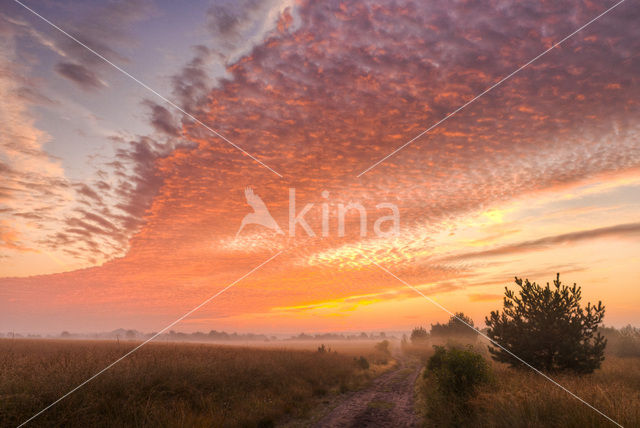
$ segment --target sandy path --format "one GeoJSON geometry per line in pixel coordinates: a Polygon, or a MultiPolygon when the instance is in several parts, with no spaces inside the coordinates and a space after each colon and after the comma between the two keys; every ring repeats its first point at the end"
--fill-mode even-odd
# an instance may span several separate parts
{"type": "Polygon", "coordinates": [[[356,392],[347,398],[316,424],[316,428],[341,427],[418,427],[419,423],[414,411],[414,384],[420,370],[420,365],[403,358],[398,358],[398,367],[381,375],[373,381],[372,385],[365,389],[356,392]]]}

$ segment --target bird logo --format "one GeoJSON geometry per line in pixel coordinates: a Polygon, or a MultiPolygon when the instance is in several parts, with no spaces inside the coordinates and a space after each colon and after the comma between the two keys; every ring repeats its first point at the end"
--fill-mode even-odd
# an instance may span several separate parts
{"type": "Polygon", "coordinates": [[[247,187],[244,192],[248,205],[253,208],[253,212],[248,214],[243,218],[239,229],[236,235],[237,238],[245,226],[251,224],[256,224],[261,225],[269,229],[273,230],[278,234],[285,235],[270,213],[266,205],[260,197],[255,193],[251,187],[247,187]]]}

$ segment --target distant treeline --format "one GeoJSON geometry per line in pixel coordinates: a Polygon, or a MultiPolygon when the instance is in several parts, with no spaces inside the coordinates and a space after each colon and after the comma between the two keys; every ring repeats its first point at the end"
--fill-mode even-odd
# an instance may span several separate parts
{"type": "Polygon", "coordinates": [[[640,328],[629,325],[618,330],[617,328],[604,326],[598,329],[607,340],[607,347],[604,351],[619,357],[640,357],[640,328]]]}
{"type": "Polygon", "coordinates": [[[327,333],[313,335],[302,333],[296,336],[293,336],[285,340],[323,340],[327,341],[336,340],[371,340],[398,339],[394,336],[388,336],[385,332],[375,333],[369,333],[361,332],[363,333],[355,334],[327,333]]]}
{"type": "MultiPolygon", "coordinates": [[[[285,337],[261,334],[245,333],[229,333],[222,331],[211,330],[207,333],[201,332],[187,333],[172,331],[157,336],[156,340],[185,341],[273,341],[284,340],[291,341],[320,340],[327,341],[338,340],[371,340],[396,339],[395,336],[387,336],[384,332],[368,334],[364,332],[355,334],[332,333],[312,334],[301,333],[297,335],[285,337]]],[[[156,335],[158,333],[145,333],[131,329],[119,329],[109,332],[88,334],[74,333],[64,331],[58,335],[23,335],[16,333],[0,333],[0,338],[49,338],[127,340],[144,340],[156,335]]]]}

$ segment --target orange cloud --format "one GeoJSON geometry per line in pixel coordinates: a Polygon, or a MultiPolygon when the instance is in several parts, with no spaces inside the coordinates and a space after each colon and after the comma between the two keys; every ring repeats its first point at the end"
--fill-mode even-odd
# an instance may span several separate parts
{"type": "MultiPolygon", "coordinates": [[[[502,222],[502,213],[490,208],[513,199],[571,187],[591,177],[623,175],[640,167],[637,134],[638,65],[629,53],[638,51],[640,37],[630,37],[636,26],[623,14],[611,14],[606,29],[585,44],[577,38],[480,100],[359,179],[355,175],[448,114],[572,30],[574,20],[584,21],[600,10],[591,5],[573,9],[545,3],[533,6],[513,5],[492,10],[466,2],[437,2],[424,9],[418,3],[308,2],[299,2],[294,13],[281,15],[277,28],[247,54],[228,66],[229,77],[214,87],[202,77],[214,52],[202,45],[173,81],[176,99],[190,112],[286,176],[282,180],[192,121],[148,104],[154,135],[129,141],[112,162],[119,183],[109,193],[118,203],[102,205],[95,186],[77,188],[88,208],[74,211],[41,245],[97,255],[110,254],[108,246],[126,245],[127,253],[92,268],[56,275],[0,280],[6,295],[0,306],[12,322],[26,324],[69,313],[56,327],[82,321],[87,328],[128,323],[148,327],[177,316],[251,270],[278,249],[286,250],[280,257],[221,296],[202,316],[212,320],[272,311],[351,310],[394,296],[387,292],[396,281],[365,262],[358,252],[363,250],[411,284],[434,284],[431,292],[451,292],[465,288],[466,260],[499,255],[514,255],[555,244],[639,233],[638,223],[573,232],[444,257],[439,252],[437,235],[451,235],[468,213],[487,212],[489,221],[502,222]],[[289,188],[295,188],[298,205],[315,204],[307,219],[312,230],[321,229],[321,203],[330,200],[330,237],[277,236],[256,226],[234,239],[242,218],[249,210],[242,191],[253,186],[283,230],[289,219],[289,188]],[[382,201],[399,205],[403,232],[395,239],[359,238],[357,216],[348,217],[346,237],[335,236],[337,204],[359,201],[370,207],[382,201]],[[612,81],[620,82],[625,91],[608,90],[612,81]],[[542,37],[537,29],[545,27],[554,34],[542,37]],[[26,321],[27,312],[39,315],[26,321]],[[585,120],[589,113],[599,120],[585,120]]],[[[500,241],[509,231],[474,242],[480,246],[500,241]]],[[[470,301],[480,302],[495,294],[469,294],[470,301]]]]}

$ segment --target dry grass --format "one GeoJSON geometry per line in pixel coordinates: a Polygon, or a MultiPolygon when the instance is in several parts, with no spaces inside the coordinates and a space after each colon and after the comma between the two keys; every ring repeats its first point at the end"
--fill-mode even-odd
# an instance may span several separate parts
{"type": "MultiPolygon", "coordinates": [[[[482,391],[472,403],[478,411],[480,425],[498,427],[560,426],[567,427],[582,427],[615,426],[603,417],[559,388],[535,373],[513,370],[501,365],[494,364],[495,386],[482,391]]],[[[553,376],[556,381],[622,425],[630,427],[640,426],[640,358],[629,358],[623,359],[610,356],[605,360],[601,369],[588,376],[564,375],[553,376]]]]}
{"type": "MultiPolygon", "coordinates": [[[[492,361],[493,381],[488,385],[480,388],[477,395],[464,406],[456,408],[445,400],[440,400],[429,380],[422,380],[417,389],[423,413],[426,417],[426,426],[459,426],[460,422],[477,426],[514,428],[523,427],[607,427],[615,425],[532,370],[516,370],[492,361]]],[[[640,358],[620,358],[608,355],[601,368],[592,374],[583,376],[564,374],[551,376],[559,383],[625,427],[640,426],[640,358]]],[[[484,357],[489,359],[485,348],[484,357]]]]}
{"type": "MultiPolygon", "coordinates": [[[[373,366],[373,370],[358,370],[352,356],[339,353],[320,353],[309,350],[265,349],[170,343],[147,345],[37,418],[31,426],[191,426],[269,426],[286,416],[299,416],[309,410],[320,396],[355,389],[365,384],[381,367],[373,366]]],[[[5,427],[17,425],[131,349],[137,344],[93,341],[14,340],[0,340],[0,424],[5,427]]]]}

